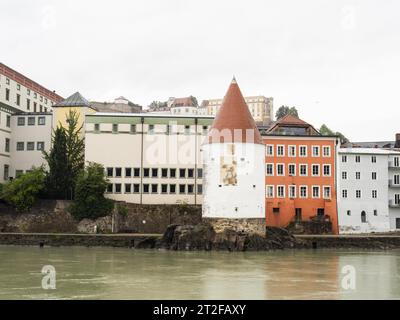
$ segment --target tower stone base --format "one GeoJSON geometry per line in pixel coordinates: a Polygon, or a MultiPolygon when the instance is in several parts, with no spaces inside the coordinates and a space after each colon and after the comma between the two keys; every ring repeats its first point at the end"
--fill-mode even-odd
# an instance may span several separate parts
{"type": "Polygon", "coordinates": [[[202,217],[203,222],[209,223],[213,226],[214,230],[218,233],[222,232],[226,229],[230,229],[239,232],[243,232],[259,234],[259,235],[264,236],[266,235],[266,223],[265,218],[242,218],[238,219],[226,218],[208,218],[202,217]]]}

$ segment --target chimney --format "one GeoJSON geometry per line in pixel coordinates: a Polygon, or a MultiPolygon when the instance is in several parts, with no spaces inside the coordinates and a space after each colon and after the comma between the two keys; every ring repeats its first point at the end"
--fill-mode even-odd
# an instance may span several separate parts
{"type": "Polygon", "coordinates": [[[395,138],[395,148],[400,148],[400,133],[396,133],[395,138]]]}

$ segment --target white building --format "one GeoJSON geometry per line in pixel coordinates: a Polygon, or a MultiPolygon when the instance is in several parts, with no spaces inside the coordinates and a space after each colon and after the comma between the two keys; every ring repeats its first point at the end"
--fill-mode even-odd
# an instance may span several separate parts
{"type": "Polygon", "coordinates": [[[337,191],[339,232],[343,234],[348,233],[386,232],[393,230],[400,229],[400,152],[388,150],[371,148],[341,148],[338,153],[337,166],[337,175],[338,193],[337,191]]]}
{"type": "Polygon", "coordinates": [[[233,79],[216,118],[213,123],[208,138],[202,147],[204,167],[204,191],[202,211],[202,216],[210,222],[217,231],[227,227],[239,230],[249,230],[265,235],[265,146],[262,141],[260,134],[250,113],[236,81],[233,79]]]}

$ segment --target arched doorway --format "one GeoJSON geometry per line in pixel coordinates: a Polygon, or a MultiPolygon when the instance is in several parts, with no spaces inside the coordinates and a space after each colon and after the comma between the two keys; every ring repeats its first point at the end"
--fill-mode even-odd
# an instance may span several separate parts
{"type": "Polygon", "coordinates": [[[363,211],[361,213],[361,221],[362,223],[366,223],[367,221],[366,217],[366,213],[367,212],[363,211]]]}

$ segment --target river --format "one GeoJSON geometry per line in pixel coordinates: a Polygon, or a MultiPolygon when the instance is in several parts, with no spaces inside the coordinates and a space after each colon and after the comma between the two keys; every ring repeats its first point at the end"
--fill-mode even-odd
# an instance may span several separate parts
{"type": "Polygon", "coordinates": [[[0,299],[400,299],[400,251],[311,250],[259,252],[181,252],[90,247],[48,247],[0,246],[0,299]],[[42,270],[46,264],[55,267],[55,289],[42,289],[42,270]]]}

